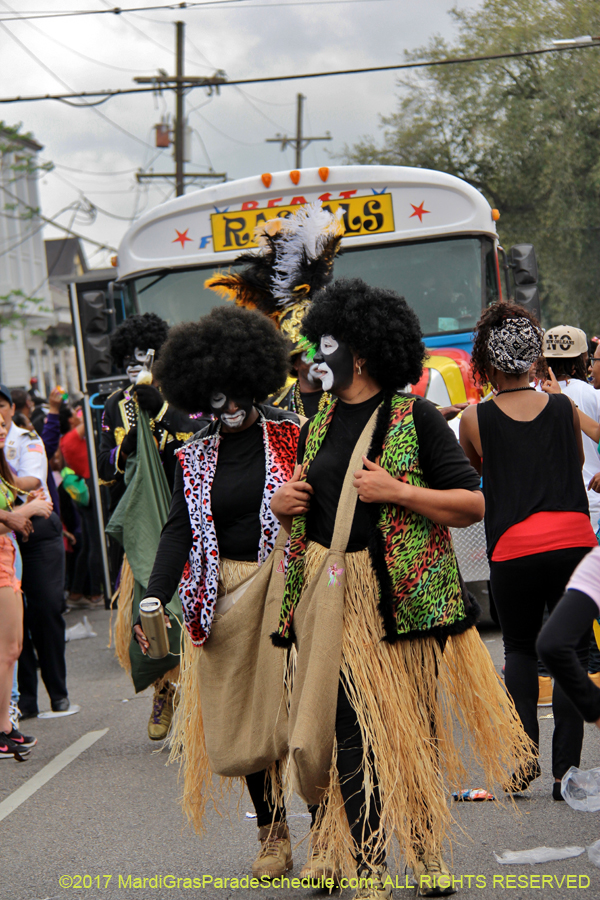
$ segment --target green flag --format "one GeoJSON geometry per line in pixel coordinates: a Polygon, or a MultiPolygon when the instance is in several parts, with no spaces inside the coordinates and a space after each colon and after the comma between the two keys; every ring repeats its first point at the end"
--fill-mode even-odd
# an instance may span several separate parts
{"type": "MultiPolygon", "coordinates": [[[[171,500],[171,496],[147,413],[141,410],[138,415],[137,452],[127,460],[125,475],[126,489],[106,527],[106,532],[123,545],[135,582],[132,615],[132,625],[139,615],[139,603],[145,594],[153,566],[162,528],[167,519],[171,500]]],[[[168,631],[170,652],[163,660],[157,660],[143,654],[137,642],[132,638],[130,646],[131,674],[136,692],[143,690],[178,664],[179,660],[182,614],[181,604],[177,592],[167,605],[166,609],[172,626],[168,631]]]]}

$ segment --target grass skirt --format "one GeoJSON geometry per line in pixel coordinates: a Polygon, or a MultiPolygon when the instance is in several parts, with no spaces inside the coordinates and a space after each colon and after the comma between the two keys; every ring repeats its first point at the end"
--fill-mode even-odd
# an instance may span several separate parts
{"type": "MultiPolygon", "coordinates": [[[[199,685],[199,660],[202,648],[193,645],[184,627],[182,635],[180,686],[181,699],[174,718],[169,762],[179,762],[183,776],[183,788],[181,803],[183,811],[197,833],[204,832],[204,817],[207,803],[211,803],[220,815],[224,793],[245,785],[244,779],[222,777],[216,782],[210,767],[205,745],[199,685]]],[[[218,591],[219,597],[227,590],[231,590],[257,570],[258,563],[221,559],[218,591]]]]}
{"type": "MultiPolygon", "coordinates": [[[[346,554],[346,581],[341,673],[350,703],[356,712],[363,740],[363,768],[367,810],[374,801],[374,776],[380,785],[381,825],[362,850],[368,858],[388,849],[394,838],[406,865],[412,865],[423,852],[440,852],[444,843],[449,843],[452,819],[447,800],[449,792],[472,786],[469,779],[477,772],[478,784],[497,794],[516,768],[531,759],[532,751],[513,704],[475,627],[447,640],[443,653],[436,639],[428,637],[391,644],[382,640],[383,626],[378,610],[378,587],[368,550],[346,554]]],[[[334,747],[329,787],[319,811],[319,828],[314,830],[320,846],[328,848],[328,856],[351,876],[354,872],[353,847],[340,791],[334,747]]],[[[306,556],[305,587],[310,583],[327,551],[318,544],[309,543],[306,556]]]]}

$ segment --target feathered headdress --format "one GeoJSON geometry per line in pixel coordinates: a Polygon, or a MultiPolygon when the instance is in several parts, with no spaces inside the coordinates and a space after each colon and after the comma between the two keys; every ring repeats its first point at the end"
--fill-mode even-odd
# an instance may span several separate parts
{"type": "Polygon", "coordinates": [[[274,320],[283,333],[296,345],[300,337],[300,326],[312,294],[331,281],[334,259],[339,250],[344,230],[341,209],[335,215],[324,209],[320,201],[300,207],[293,215],[267,220],[256,227],[254,237],[259,247],[258,251],[245,253],[236,258],[236,263],[244,263],[245,267],[240,273],[219,273],[205,281],[205,287],[212,289],[241,306],[257,309],[274,320]]]}

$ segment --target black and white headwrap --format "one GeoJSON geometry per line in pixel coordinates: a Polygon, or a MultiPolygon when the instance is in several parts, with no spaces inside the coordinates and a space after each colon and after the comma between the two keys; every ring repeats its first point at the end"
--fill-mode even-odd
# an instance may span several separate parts
{"type": "Polygon", "coordinates": [[[533,364],[539,357],[542,351],[542,330],[525,317],[506,318],[503,323],[490,329],[487,348],[490,362],[494,367],[507,374],[522,374],[528,371],[533,364]]]}

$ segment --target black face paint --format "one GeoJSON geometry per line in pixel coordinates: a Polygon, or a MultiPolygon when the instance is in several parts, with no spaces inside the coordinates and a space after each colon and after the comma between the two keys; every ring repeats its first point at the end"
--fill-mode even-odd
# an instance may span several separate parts
{"type": "Polygon", "coordinates": [[[223,392],[214,392],[210,398],[210,405],[213,415],[221,419],[221,421],[228,429],[237,430],[243,426],[251,412],[255,402],[249,398],[234,399],[227,397],[223,392]]]}
{"type": "Polygon", "coordinates": [[[147,356],[148,351],[137,347],[135,347],[132,353],[131,350],[123,361],[123,365],[131,383],[135,384],[138,375],[142,368],[147,356]]]}
{"type": "Polygon", "coordinates": [[[347,344],[338,340],[331,335],[323,335],[320,340],[319,346],[315,354],[311,373],[321,381],[323,389],[336,395],[338,391],[346,389],[352,382],[354,374],[354,360],[352,352],[347,344]]]}

